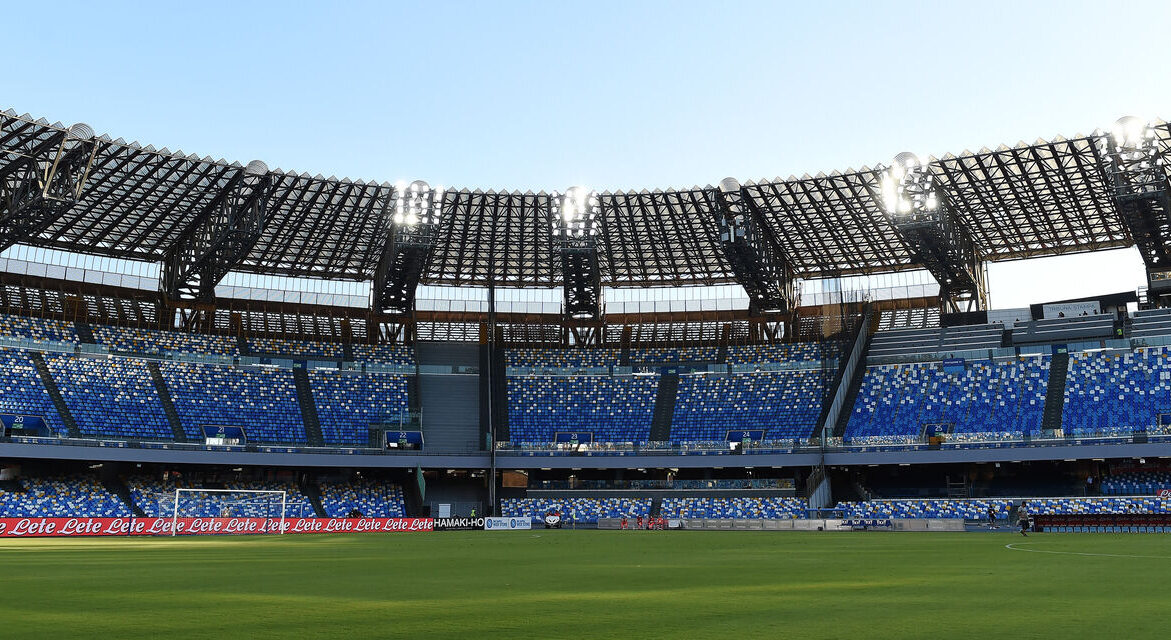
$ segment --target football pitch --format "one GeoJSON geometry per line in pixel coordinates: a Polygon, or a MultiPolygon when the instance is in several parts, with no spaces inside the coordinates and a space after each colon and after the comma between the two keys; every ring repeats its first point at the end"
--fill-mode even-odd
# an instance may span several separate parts
{"type": "Polygon", "coordinates": [[[1163,623],[1171,606],[1171,535],[1056,534],[892,533],[533,531],[242,537],[0,540],[0,637],[195,638],[634,638],[812,638],[1167,637],[1163,623]]]}

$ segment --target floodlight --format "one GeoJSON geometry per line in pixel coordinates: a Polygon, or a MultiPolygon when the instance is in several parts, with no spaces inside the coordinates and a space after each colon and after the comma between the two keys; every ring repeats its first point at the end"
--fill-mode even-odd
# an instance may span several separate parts
{"type": "Polygon", "coordinates": [[[1153,131],[1146,122],[1134,116],[1126,116],[1119,119],[1112,127],[1111,134],[1114,144],[1121,149],[1138,149],[1143,146],[1144,140],[1149,137],[1153,137],[1153,131]]]}
{"type": "Polygon", "coordinates": [[[595,224],[599,211],[600,202],[595,192],[580,186],[575,186],[568,189],[562,195],[554,194],[551,210],[553,221],[553,231],[555,235],[563,234],[567,237],[578,238],[589,235],[595,235],[597,231],[595,224]]]}
{"type": "Polygon", "coordinates": [[[395,213],[393,217],[395,224],[413,227],[419,224],[433,225],[439,222],[442,205],[442,190],[433,190],[428,183],[422,180],[415,180],[408,184],[400,181],[397,185],[395,191],[395,213]]]}

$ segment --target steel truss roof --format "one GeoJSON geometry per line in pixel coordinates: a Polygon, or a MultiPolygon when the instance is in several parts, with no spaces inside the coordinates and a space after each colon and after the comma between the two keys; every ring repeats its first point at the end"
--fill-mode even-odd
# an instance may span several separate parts
{"type": "MultiPolygon", "coordinates": [[[[1132,245],[1116,211],[1096,133],[929,159],[929,165],[985,260],[997,261],[1107,249],[1132,245]]],[[[240,164],[103,137],[83,196],[54,224],[24,244],[121,258],[160,261],[183,231],[243,169],[240,164]]],[[[358,280],[371,279],[387,234],[394,193],[392,185],[276,170],[266,230],[237,270],[264,274],[358,280]]],[[[745,187],[802,278],[888,272],[917,267],[878,204],[882,167],[745,183],[745,187]]],[[[601,226],[597,241],[603,284],[618,286],[713,284],[733,281],[733,274],[716,241],[713,188],[600,193],[601,226]]],[[[422,283],[446,285],[555,286],[560,282],[550,219],[550,194],[451,190],[445,192],[440,242],[422,283]]],[[[0,114],[0,171],[67,127],[10,111],[0,114]]],[[[1155,126],[1165,145],[1171,137],[1167,123],[1155,126]]]]}

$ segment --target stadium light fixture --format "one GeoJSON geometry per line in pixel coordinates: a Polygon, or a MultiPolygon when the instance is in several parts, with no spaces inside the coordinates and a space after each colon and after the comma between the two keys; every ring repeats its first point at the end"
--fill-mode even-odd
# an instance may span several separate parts
{"type": "Polygon", "coordinates": [[[424,180],[416,180],[408,184],[399,182],[395,189],[395,200],[393,221],[398,226],[415,227],[419,225],[434,225],[438,224],[442,210],[443,186],[433,188],[424,180]]]}
{"type": "Polygon", "coordinates": [[[913,218],[925,214],[936,214],[940,204],[933,178],[927,166],[922,164],[915,154],[905,151],[896,156],[891,166],[885,171],[880,183],[880,195],[883,208],[890,218],[913,218]]]}
{"type": "Polygon", "coordinates": [[[568,188],[564,194],[554,193],[551,208],[554,235],[563,235],[569,238],[581,238],[598,235],[597,221],[600,217],[600,203],[596,193],[584,187],[576,186],[568,188]]]}

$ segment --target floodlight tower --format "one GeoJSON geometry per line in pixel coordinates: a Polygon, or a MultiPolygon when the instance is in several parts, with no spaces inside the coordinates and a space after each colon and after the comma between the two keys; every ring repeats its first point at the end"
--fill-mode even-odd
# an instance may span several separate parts
{"type": "Polygon", "coordinates": [[[728,177],[721,181],[715,193],[719,242],[737,280],[744,288],[749,298],[750,314],[754,316],[792,312],[798,305],[797,280],[790,260],[769,229],[755,201],[735,178],[728,177]]]}
{"type": "Polygon", "coordinates": [[[386,240],[374,278],[373,302],[374,312],[407,317],[414,311],[416,289],[434,253],[442,220],[444,191],[442,186],[433,188],[421,179],[407,185],[399,183],[393,190],[391,212],[385,222],[386,240]]]}
{"type": "Polygon", "coordinates": [[[1160,307],[1171,306],[1171,202],[1168,172],[1171,150],[1165,140],[1161,140],[1151,124],[1131,115],[1118,120],[1108,134],[1102,136],[1100,142],[1110,178],[1114,188],[1114,199],[1124,226],[1140,251],[1146,268],[1148,285],[1148,301],[1160,307]]]}
{"type": "Polygon", "coordinates": [[[939,283],[941,312],[954,312],[980,310],[986,307],[987,297],[985,270],[977,248],[947,201],[946,195],[935,179],[930,167],[921,163],[913,153],[905,152],[896,156],[892,165],[883,172],[880,187],[882,207],[902,240],[911,251],[913,260],[928,270],[939,283]]]}
{"type": "Polygon", "coordinates": [[[92,129],[86,124],[78,123],[62,131],[58,131],[33,148],[31,152],[0,168],[0,250],[4,250],[21,241],[41,233],[56,221],[81,198],[98,149],[98,143],[92,129]]]}
{"type": "Polygon", "coordinates": [[[604,311],[597,245],[597,241],[601,228],[601,212],[600,201],[596,193],[580,186],[573,186],[563,194],[553,193],[550,206],[550,219],[555,251],[559,257],[563,282],[563,301],[565,325],[577,343],[600,343],[604,311]]]}

